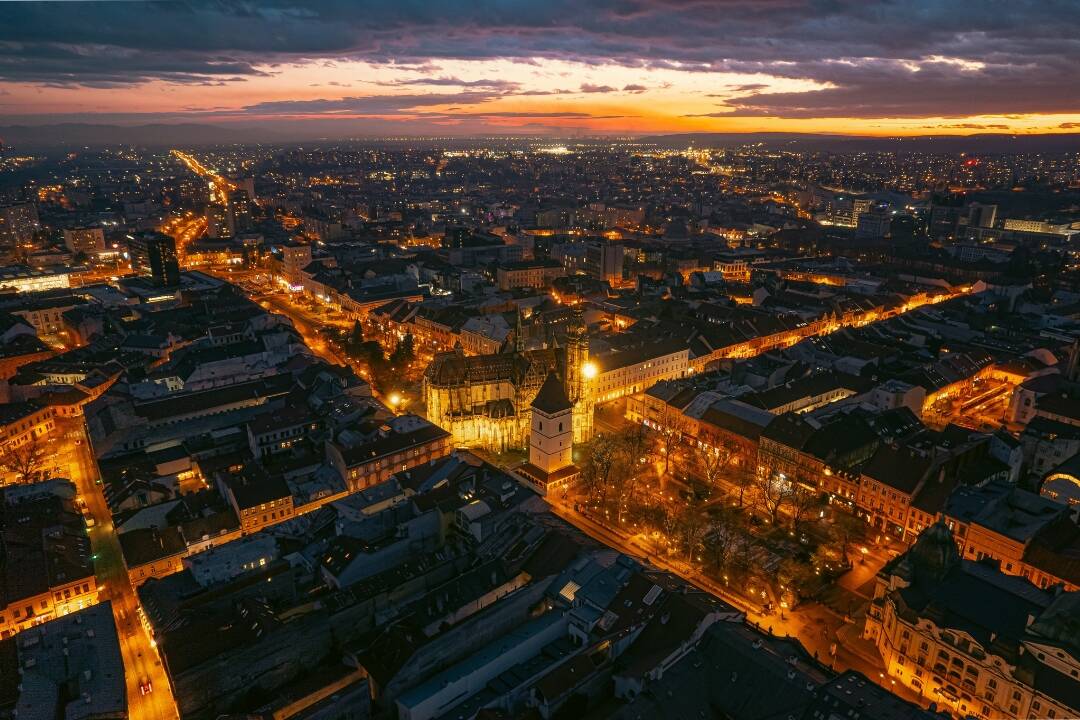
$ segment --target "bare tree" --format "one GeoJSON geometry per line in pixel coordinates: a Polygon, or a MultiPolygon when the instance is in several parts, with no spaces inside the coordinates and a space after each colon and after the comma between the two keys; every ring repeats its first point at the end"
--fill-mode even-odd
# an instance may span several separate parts
{"type": "Polygon", "coordinates": [[[777,525],[783,508],[789,503],[794,491],[792,486],[787,480],[777,477],[771,472],[760,473],[754,484],[757,491],[757,499],[763,510],[769,514],[773,525],[777,525]]]}
{"type": "Polygon", "coordinates": [[[698,507],[692,504],[688,504],[683,508],[681,508],[676,517],[676,523],[675,527],[679,541],[684,547],[687,553],[687,562],[692,562],[695,551],[709,532],[709,524],[704,512],[698,507]]]}
{"type": "Polygon", "coordinates": [[[803,521],[810,519],[824,505],[822,494],[799,486],[793,486],[791,494],[788,500],[788,504],[792,521],[792,530],[798,532],[803,521]]]}
{"type": "Polygon", "coordinates": [[[756,467],[754,462],[735,456],[731,463],[732,471],[727,478],[738,487],[739,491],[738,501],[740,509],[745,506],[745,490],[754,484],[756,467]]]}
{"type": "Polygon", "coordinates": [[[669,475],[673,455],[680,444],[686,428],[685,418],[679,410],[665,403],[663,408],[656,419],[656,431],[662,453],[664,457],[664,468],[663,473],[665,477],[669,475]]]}
{"type": "Polygon", "coordinates": [[[616,462],[617,446],[609,436],[598,434],[592,439],[586,452],[584,466],[582,470],[582,481],[592,499],[597,499],[602,505],[606,502],[610,489],[610,482],[616,462]]]}
{"type": "Polygon", "coordinates": [[[730,449],[724,446],[713,447],[699,442],[695,446],[695,456],[697,469],[711,491],[715,491],[726,474],[734,454],[730,449]]]}
{"type": "Polygon", "coordinates": [[[864,520],[848,512],[839,511],[835,513],[834,520],[830,528],[831,540],[836,544],[839,555],[847,562],[851,545],[866,538],[867,525],[864,520]]]}
{"type": "Polygon", "coordinates": [[[43,467],[46,455],[45,448],[39,435],[31,433],[27,441],[17,446],[5,448],[0,454],[0,469],[16,476],[16,482],[27,482],[32,480],[43,467]]]}

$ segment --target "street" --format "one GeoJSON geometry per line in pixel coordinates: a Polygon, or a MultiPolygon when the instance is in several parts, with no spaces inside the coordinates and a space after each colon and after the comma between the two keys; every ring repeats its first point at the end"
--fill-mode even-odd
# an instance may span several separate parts
{"type": "Polygon", "coordinates": [[[119,542],[112,521],[112,515],[105,500],[102,486],[96,483],[100,475],[81,419],[57,419],[58,456],[69,469],[69,475],[94,522],[89,531],[101,600],[111,599],[124,664],[128,702],[128,717],[134,720],[173,720],[178,717],[167,676],[149,636],[142,623],[138,598],[130,583],[119,542]],[[144,695],[139,685],[150,682],[151,691],[144,695]]]}

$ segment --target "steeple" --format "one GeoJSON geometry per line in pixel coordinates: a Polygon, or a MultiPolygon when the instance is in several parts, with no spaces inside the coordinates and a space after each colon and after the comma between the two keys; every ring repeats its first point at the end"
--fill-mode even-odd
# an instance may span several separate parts
{"type": "Polygon", "coordinates": [[[515,352],[522,353],[526,350],[526,345],[524,336],[522,318],[522,312],[519,306],[516,311],[515,338],[515,352]]]}
{"type": "Polygon", "coordinates": [[[574,407],[574,442],[579,443],[587,441],[592,435],[594,405],[589,381],[595,373],[595,368],[589,361],[589,340],[581,306],[576,304],[571,307],[571,315],[567,330],[567,342],[565,351],[566,385],[567,394],[574,407]]]}

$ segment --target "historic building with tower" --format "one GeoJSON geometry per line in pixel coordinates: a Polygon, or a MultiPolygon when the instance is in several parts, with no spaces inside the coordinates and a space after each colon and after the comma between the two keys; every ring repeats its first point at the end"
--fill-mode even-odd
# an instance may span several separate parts
{"type": "Polygon", "coordinates": [[[424,373],[423,392],[427,419],[451,432],[454,444],[460,447],[481,447],[498,452],[528,447],[533,411],[532,403],[551,375],[560,384],[570,405],[569,429],[574,443],[584,442],[592,436],[594,407],[590,381],[595,376],[596,368],[589,360],[589,341],[581,310],[575,306],[564,345],[526,351],[519,321],[513,348],[508,352],[486,355],[466,356],[461,348],[436,356],[424,373]]]}

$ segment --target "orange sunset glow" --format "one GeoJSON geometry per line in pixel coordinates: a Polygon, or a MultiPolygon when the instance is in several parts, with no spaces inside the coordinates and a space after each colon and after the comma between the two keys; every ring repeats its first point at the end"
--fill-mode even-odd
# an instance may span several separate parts
{"type": "Polygon", "coordinates": [[[490,8],[450,3],[407,9],[365,4],[258,4],[258,10],[198,3],[182,6],[111,3],[7,5],[1,8],[0,113],[9,124],[193,122],[291,132],[306,136],[432,134],[626,134],[769,131],[879,135],[1070,132],[1080,127],[1075,75],[1068,67],[1068,52],[1077,53],[1075,34],[1048,9],[1025,11],[1023,32],[1009,30],[1003,16],[991,20],[961,7],[913,3],[912,8],[843,2],[825,9],[799,1],[670,3],[642,1],[626,3],[496,3],[490,8]],[[102,28],[95,38],[80,29],[102,28]]]}

